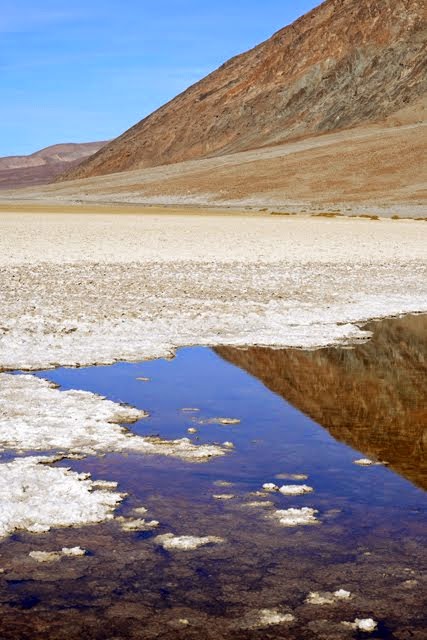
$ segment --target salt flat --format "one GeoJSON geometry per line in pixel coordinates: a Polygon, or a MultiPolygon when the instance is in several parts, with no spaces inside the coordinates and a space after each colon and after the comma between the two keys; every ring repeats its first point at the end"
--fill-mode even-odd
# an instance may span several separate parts
{"type": "Polygon", "coordinates": [[[175,348],[186,345],[251,344],[312,347],[361,338],[364,334],[353,324],[370,318],[427,310],[427,224],[422,221],[367,220],[340,218],[190,215],[49,213],[0,213],[0,368],[38,369],[64,365],[103,363],[170,355],[175,348]]]}

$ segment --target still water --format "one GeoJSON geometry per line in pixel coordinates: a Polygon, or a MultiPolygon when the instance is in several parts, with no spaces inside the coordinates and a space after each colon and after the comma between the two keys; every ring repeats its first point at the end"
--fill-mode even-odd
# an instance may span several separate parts
{"type": "Polygon", "coordinates": [[[187,348],[179,351],[174,359],[42,372],[38,374],[59,384],[62,389],[83,389],[147,410],[151,416],[131,426],[134,433],[174,438],[187,436],[199,443],[232,441],[234,448],[224,457],[198,464],[157,457],[115,454],[58,463],[103,479],[118,481],[120,490],[128,493],[117,514],[130,515],[133,508],[144,505],[161,526],[153,532],[123,532],[115,522],[76,529],[57,530],[40,537],[17,534],[1,545],[0,554],[14,568],[0,584],[0,638],[147,638],[186,639],[366,638],[426,638],[423,597],[425,593],[426,457],[426,319],[421,316],[370,324],[374,339],[351,349],[296,350],[187,348]],[[219,536],[226,542],[185,552],[168,552],[152,542],[156,535],[170,532],[180,535],[219,536]],[[292,497],[269,492],[270,509],[249,507],[264,483],[302,484],[285,477],[294,474],[304,474],[314,493],[292,497]],[[28,559],[29,549],[50,550],[78,544],[91,552],[86,557],[35,567],[28,559]],[[311,507],[318,510],[316,526],[282,527],[270,513],[291,507],[311,507]],[[310,592],[333,592],[341,588],[350,592],[351,598],[321,605],[306,602],[310,592]],[[341,623],[369,617],[378,622],[378,629],[369,635],[341,623]],[[291,614],[294,619],[277,624],[263,624],[262,610],[291,614]],[[239,424],[216,425],[209,420],[220,416],[239,419],[239,424]],[[353,461],[365,456],[388,464],[360,466],[353,461]],[[217,500],[213,495],[232,494],[230,500],[217,500]],[[198,412],[183,412],[182,408],[196,408],[198,412]],[[188,427],[198,431],[189,436],[188,427]]]}

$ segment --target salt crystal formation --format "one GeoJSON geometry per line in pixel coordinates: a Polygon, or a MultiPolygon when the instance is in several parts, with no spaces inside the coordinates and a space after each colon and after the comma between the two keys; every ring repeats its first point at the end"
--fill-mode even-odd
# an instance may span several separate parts
{"type": "Polygon", "coordinates": [[[156,537],[155,542],[167,550],[179,550],[186,551],[193,550],[205,545],[223,543],[224,539],[219,537],[213,536],[198,537],[194,536],[176,536],[170,532],[156,537]]]}
{"type": "Polygon", "coordinates": [[[318,522],[315,515],[319,512],[312,508],[305,507],[300,509],[296,508],[292,508],[285,510],[276,510],[273,515],[273,517],[278,519],[281,525],[290,527],[295,526],[315,524],[318,522]]]}
{"type": "Polygon", "coordinates": [[[94,484],[86,474],[78,474],[62,467],[55,468],[44,464],[50,458],[36,457],[27,457],[0,464],[0,502],[2,506],[0,513],[0,539],[19,529],[34,533],[46,532],[52,527],[68,527],[102,522],[113,517],[113,511],[123,498],[121,494],[105,490],[94,490],[94,484]]]}
{"type": "Polygon", "coordinates": [[[279,492],[287,496],[295,496],[313,492],[313,488],[307,485],[284,485],[279,488],[279,492]]]}
{"type": "Polygon", "coordinates": [[[144,411],[115,403],[93,393],[73,390],[65,391],[58,390],[54,384],[31,375],[12,375],[2,373],[0,377],[0,449],[14,449],[20,451],[55,450],[92,455],[110,451],[119,452],[132,451],[144,454],[173,456],[192,461],[202,461],[225,453],[221,446],[207,445],[196,446],[187,438],[168,441],[157,438],[136,436],[118,424],[135,422],[147,415],[144,411]]]}

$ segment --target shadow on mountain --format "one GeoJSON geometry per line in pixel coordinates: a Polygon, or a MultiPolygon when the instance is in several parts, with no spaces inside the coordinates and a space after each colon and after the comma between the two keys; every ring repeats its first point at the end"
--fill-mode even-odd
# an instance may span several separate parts
{"type": "Polygon", "coordinates": [[[312,351],[255,347],[244,349],[221,347],[214,350],[221,357],[259,379],[262,383],[326,429],[336,439],[362,452],[368,457],[388,462],[392,469],[420,487],[427,489],[427,467],[425,454],[427,445],[427,401],[425,388],[427,379],[427,316],[409,316],[402,318],[368,323],[365,328],[373,332],[371,341],[348,348],[326,348],[312,351]]]}

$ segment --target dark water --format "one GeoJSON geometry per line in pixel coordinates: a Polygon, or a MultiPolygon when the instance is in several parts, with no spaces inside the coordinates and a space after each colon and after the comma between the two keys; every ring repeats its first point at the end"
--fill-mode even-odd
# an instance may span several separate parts
{"type": "Polygon", "coordinates": [[[162,523],[155,533],[123,533],[116,523],[50,532],[44,536],[16,535],[0,549],[3,564],[8,563],[7,579],[0,581],[0,638],[265,638],[345,638],[370,636],[344,627],[340,622],[372,617],[380,624],[372,638],[424,638],[425,550],[425,399],[426,319],[412,318],[375,324],[373,341],[350,350],[331,349],[308,352],[293,350],[192,348],[179,350],[176,359],[77,369],[63,369],[39,373],[66,388],[86,389],[149,411],[150,417],[131,426],[139,435],[158,434],[166,438],[187,436],[187,427],[196,426],[195,443],[232,441],[236,448],[227,456],[198,465],[157,457],[111,455],[63,464],[79,471],[90,471],[95,478],[119,481],[119,489],[130,494],[118,511],[129,516],[133,507],[143,505],[149,509],[148,516],[162,523]],[[319,510],[317,526],[285,528],[267,516],[271,511],[249,508],[244,504],[266,481],[292,485],[293,480],[276,480],[276,474],[307,474],[315,493],[292,498],[276,494],[268,496],[278,508],[310,506],[319,510]],[[225,543],[187,552],[166,552],[153,543],[152,536],[169,531],[181,535],[215,535],[227,539],[225,543]],[[89,556],[36,567],[28,559],[29,549],[50,550],[75,544],[91,550],[89,556]],[[254,629],[254,618],[260,609],[274,609],[295,615],[295,622],[254,629]],[[313,591],[333,591],[342,588],[352,592],[352,599],[327,605],[306,604],[306,595],[313,591]],[[193,418],[207,419],[221,416],[241,419],[237,426],[194,423],[193,418]],[[352,462],[365,455],[388,461],[390,466],[359,467],[352,462]],[[233,493],[234,500],[218,501],[211,497],[216,493],[233,493]],[[182,413],[183,406],[200,408],[199,413],[182,413]],[[230,487],[216,487],[217,480],[232,482],[230,487]]]}

